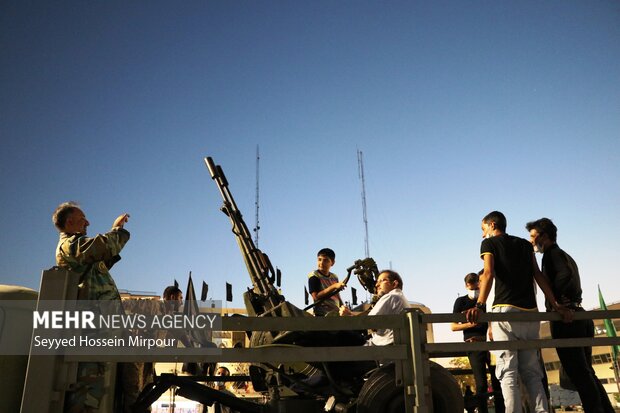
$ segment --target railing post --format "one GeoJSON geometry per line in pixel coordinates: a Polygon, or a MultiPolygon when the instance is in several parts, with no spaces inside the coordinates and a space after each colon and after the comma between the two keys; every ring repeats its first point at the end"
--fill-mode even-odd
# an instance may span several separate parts
{"type": "MultiPolygon", "coordinates": [[[[63,411],[65,390],[69,383],[76,380],[77,363],[64,363],[64,356],[40,355],[34,355],[30,354],[28,364],[22,400],[21,412],[59,413],[63,411]]],[[[79,274],[55,267],[42,273],[38,301],[51,300],[59,301],[74,300],[77,296],[77,289],[79,274]]]]}
{"type": "MultiPolygon", "coordinates": [[[[34,355],[30,354],[27,368],[21,407],[21,413],[39,412],[44,413],[61,413],[64,409],[64,401],[65,393],[69,386],[76,381],[77,369],[77,362],[66,362],[64,355],[34,355]]],[[[78,294],[79,274],[56,267],[43,271],[40,286],[37,307],[39,309],[40,302],[49,300],[54,301],[63,301],[67,304],[75,300],[78,294]]],[[[102,400],[100,411],[112,411],[113,407],[116,371],[116,363],[108,363],[108,368],[105,378],[106,393],[102,400]]]]}
{"type": "Polygon", "coordinates": [[[416,400],[413,365],[411,355],[411,345],[412,339],[410,329],[410,325],[407,317],[403,314],[400,327],[394,330],[394,344],[406,345],[407,349],[407,358],[403,360],[395,360],[395,383],[396,387],[403,386],[404,395],[405,413],[414,413],[414,407],[416,400]]]}
{"type": "MultiPolygon", "coordinates": [[[[413,389],[406,387],[406,394],[413,394],[415,401],[413,413],[432,413],[432,398],[430,390],[430,367],[428,354],[424,353],[424,346],[426,342],[426,333],[421,320],[420,313],[412,311],[406,313],[409,326],[410,336],[409,356],[412,362],[414,381],[413,389]]],[[[406,396],[406,401],[410,398],[406,396]]]]}

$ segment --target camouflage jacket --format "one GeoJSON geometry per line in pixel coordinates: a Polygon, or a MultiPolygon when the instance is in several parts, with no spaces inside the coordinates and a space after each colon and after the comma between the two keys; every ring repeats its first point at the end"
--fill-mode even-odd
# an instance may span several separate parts
{"type": "Polygon", "coordinates": [[[109,272],[112,265],[120,259],[119,253],[131,236],[127,230],[120,228],[115,228],[105,234],[99,234],[91,238],[84,235],[61,233],[56,253],[56,261],[58,266],[81,274],[79,287],[80,291],[79,298],[90,300],[120,300],[120,295],[114,281],[109,272]]]}

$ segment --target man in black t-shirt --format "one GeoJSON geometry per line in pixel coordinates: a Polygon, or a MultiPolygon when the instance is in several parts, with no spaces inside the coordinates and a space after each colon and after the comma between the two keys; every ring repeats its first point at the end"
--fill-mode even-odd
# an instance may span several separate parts
{"type": "MultiPolygon", "coordinates": [[[[543,218],[526,224],[526,228],[530,234],[530,241],[537,252],[543,253],[542,266],[543,273],[549,278],[553,292],[560,302],[574,311],[585,311],[581,306],[582,292],[578,268],[574,260],[556,244],[557,228],[549,218],[543,218]]],[[[556,349],[563,367],[579,394],[585,413],[613,413],[614,411],[606,391],[597,376],[592,366],[592,347],[564,347],[556,349]]],[[[550,327],[552,338],[594,338],[594,325],[592,320],[576,320],[570,323],[563,323],[559,321],[552,321],[550,327]]],[[[546,302],[547,311],[551,311],[551,303],[546,302]]]]}
{"type": "MultiPolygon", "coordinates": [[[[496,280],[495,295],[492,311],[499,313],[526,311],[537,311],[534,281],[540,286],[554,310],[560,312],[567,321],[571,319],[571,311],[557,303],[547,279],[540,271],[534,256],[532,245],[526,240],[506,234],[506,218],[500,211],[493,211],[485,216],[482,221],[482,235],[484,239],[481,245],[481,257],[484,262],[484,269],[480,279],[480,292],[475,306],[467,311],[467,322],[477,322],[479,312],[483,310],[494,280],[496,280]]],[[[528,392],[531,405],[537,413],[548,412],[548,402],[543,382],[543,372],[538,349],[526,349],[522,350],[501,350],[493,352],[497,358],[496,373],[501,385],[507,413],[520,413],[522,408],[519,381],[520,377],[528,392]]],[[[493,336],[496,341],[515,340],[530,340],[539,338],[539,322],[515,322],[501,321],[491,323],[493,336]]]]}
{"type": "MultiPolygon", "coordinates": [[[[491,360],[489,351],[469,351],[467,354],[476,384],[476,405],[478,408],[478,413],[488,413],[487,402],[488,391],[487,372],[487,367],[490,375],[494,394],[495,413],[504,413],[505,409],[500,383],[495,376],[495,366],[491,364],[491,360]]],[[[463,313],[475,306],[479,293],[479,276],[475,273],[470,273],[465,276],[465,284],[468,294],[457,298],[454,304],[453,313],[463,313]]],[[[476,323],[467,322],[465,323],[452,323],[451,326],[452,331],[463,331],[464,342],[473,342],[486,341],[486,337],[488,329],[488,323],[484,322],[476,323]]]]}

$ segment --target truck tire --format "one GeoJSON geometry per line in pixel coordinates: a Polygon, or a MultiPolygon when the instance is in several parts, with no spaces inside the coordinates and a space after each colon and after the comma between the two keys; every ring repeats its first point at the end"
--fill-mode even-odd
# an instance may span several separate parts
{"type": "MultiPolygon", "coordinates": [[[[395,385],[394,365],[390,365],[379,369],[372,374],[360,391],[357,402],[357,413],[401,413],[405,412],[404,399],[404,389],[395,385]]],[[[456,381],[448,371],[436,363],[431,362],[431,389],[435,390],[432,395],[434,413],[462,413],[464,409],[463,397],[456,381]]]]}
{"type": "Polygon", "coordinates": [[[431,387],[433,403],[433,409],[434,413],[460,413],[464,411],[464,399],[457,381],[448,370],[436,363],[431,362],[430,366],[431,374],[431,387]]]}

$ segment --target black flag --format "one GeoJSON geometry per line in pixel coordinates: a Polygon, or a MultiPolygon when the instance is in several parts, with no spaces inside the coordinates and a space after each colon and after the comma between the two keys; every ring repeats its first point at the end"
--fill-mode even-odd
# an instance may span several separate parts
{"type": "Polygon", "coordinates": [[[175,278],[174,281],[174,286],[175,288],[179,288],[179,285],[177,280],[175,278]]]}
{"type": "Polygon", "coordinates": [[[207,299],[208,291],[208,286],[203,280],[202,286],[201,297],[201,301],[203,301],[203,302],[207,299]]]}
{"type": "Polygon", "coordinates": [[[232,287],[232,285],[228,283],[226,283],[226,301],[228,302],[232,302],[233,298],[232,287]]]}
{"type": "Polygon", "coordinates": [[[277,287],[281,287],[281,272],[276,266],[276,285],[277,287]]]}
{"type": "MultiPolygon", "coordinates": [[[[184,315],[191,315],[200,313],[197,305],[195,292],[192,278],[190,270],[189,276],[188,283],[185,296],[185,301],[184,305],[183,310],[184,315]]],[[[175,279],[175,285],[178,285],[176,281],[175,279]]]]}
{"type": "Polygon", "coordinates": [[[352,299],[352,303],[353,305],[357,305],[357,294],[356,289],[352,287],[351,289],[352,299]]]}
{"type": "MultiPolygon", "coordinates": [[[[183,309],[183,315],[190,317],[194,317],[198,315],[200,311],[198,305],[196,298],[194,287],[190,271],[189,278],[185,297],[185,301],[183,309]]],[[[204,330],[202,329],[192,329],[188,330],[188,334],[192,342],[198,344],[202,347],[206,346],[209,341],[204,330]]]]}
{"type": "Polygon", "coordinates": [[[304,301],[305,305],[308,305],[309,303],[309,294],[305,286],[304,287],[304,301]]]}

